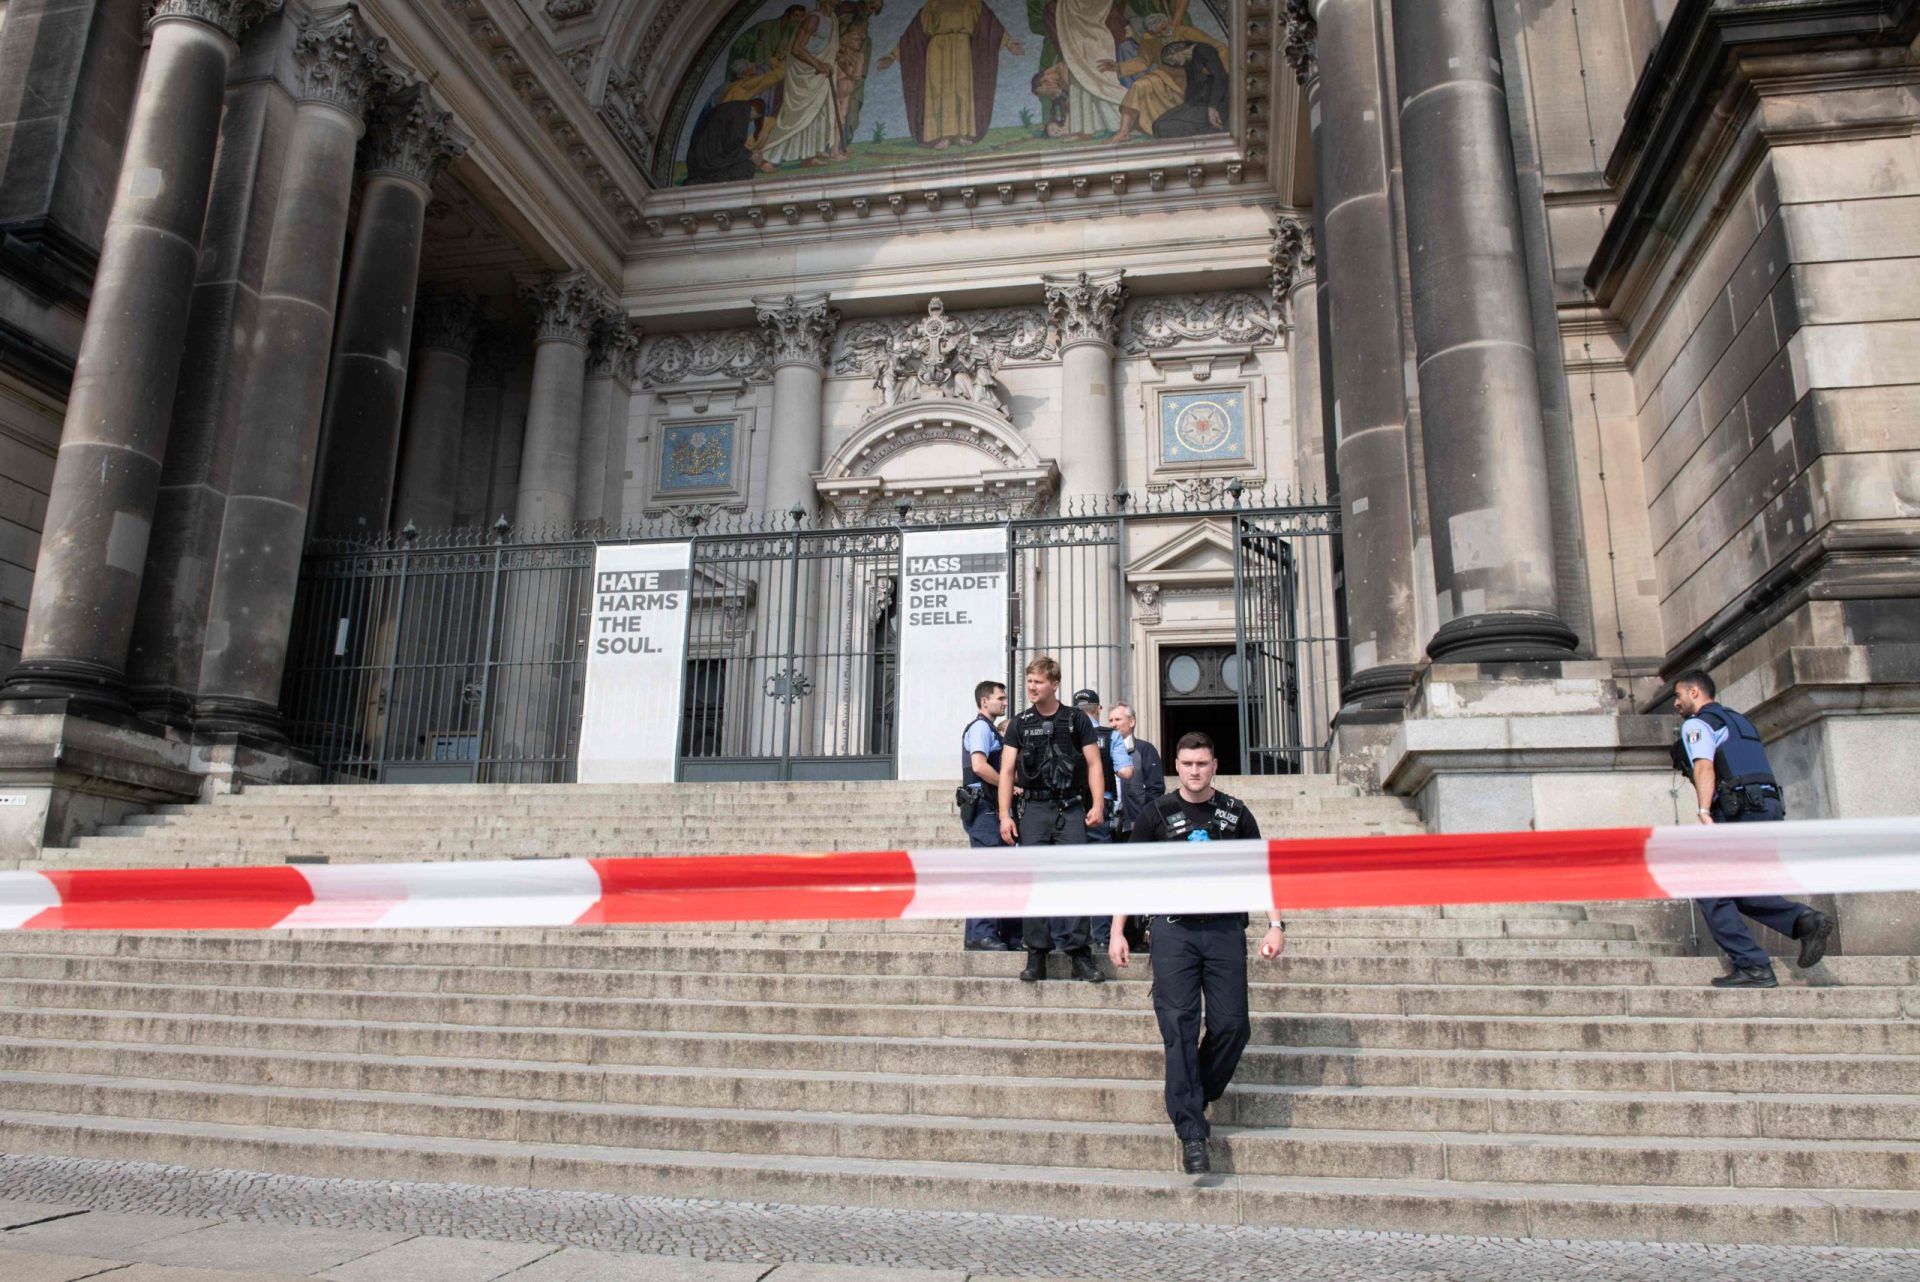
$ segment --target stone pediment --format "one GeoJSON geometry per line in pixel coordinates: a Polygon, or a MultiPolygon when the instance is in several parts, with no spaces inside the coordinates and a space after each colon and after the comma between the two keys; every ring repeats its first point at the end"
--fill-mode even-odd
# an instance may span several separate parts
{"type": "Polygon", "coordinates": [[[879,507],[903,497],[921,505],[931,502],[964,505],[988,502],[1037,503],[1051,493],[1059,471],[1054,462],[1040,457],[1007,419],[985,406],[955,399],[904,402],[873,414],[835,450],[815,479],[821,497],[843,512],[879,507]]]}
{"type": "Polygon", "coordinates": [[[1164,587],[1230,584],[1233,577],[1233,543],[1231,529],[1218,519],[1208,518],[1129,564],[1126,573],[1129,583],[1153,583],[1164,587]]]}

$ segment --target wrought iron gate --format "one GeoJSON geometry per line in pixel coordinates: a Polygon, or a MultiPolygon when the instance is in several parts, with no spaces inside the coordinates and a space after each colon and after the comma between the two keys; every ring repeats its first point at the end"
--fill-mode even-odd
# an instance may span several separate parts
{"type": "MultiPolygon", "coordinates": [[[[282,705],[295,741],[338,778],[390,781],[567,782],[575,778],[595,542],[514,543],[503,529],[493,538],[396,539],[391,545],[312,553],[304,565],[282,705]]],[[[630,541],[691,541],[693,589],[678,749],[681,779],[892,778],[899,717],[929,712],[896,706],[901,524],[799,529],[793,521],[728,518],[720,524],[657,526],[632,532],[630,541]]],[[[1231,531],[1233,624],[1243,752],[1228,768],[1256,774],[1324,769],[1341,668],[1330,565],[1336,509],[1317,507],[1220,508],[1176,503],[1145,511],[1123,508],[982,522],[1007,527],[1010,558],[1008,673],[1017,706],[1025,663],[1040,652],[1058,658],[1069,690],[1089,685],[1112,701],[1129,696],[1135,680],[1130,558],[1203,521],[1231,531]]]]}

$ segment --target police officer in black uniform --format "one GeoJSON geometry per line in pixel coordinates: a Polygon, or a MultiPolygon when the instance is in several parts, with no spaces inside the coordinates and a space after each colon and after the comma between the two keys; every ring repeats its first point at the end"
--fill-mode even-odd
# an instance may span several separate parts
{"type": "MultiPolygon", "coordinates": [[[[963,731],[960,754],[960,785],[955,796],[970,848],[996,848],[1002,845],[997,817],[998,766],[1004,745],[994,719],[1006,714],[1008,697],[1005,683],[986,679],[975,686],[976,714],[963,731]]],[[[1011,941],[1019,926],[1018,920],[966,919],[962,942],[966,950],[1012,951],[1019,946],[1011,941]]]]}
{"type": "MultiPolygon", "coordinates": [[[[1224,1094],[1251,1035],[1246,946],[1247,913],[1156,915],[1151,918],[1154,1007],[1166,1052],[1165,1097],[1167,1111],[1180,1141],[1182,1170],[1192,1175],[1209,1171],[1207,1106],[1224,1094]]],[[[1195,731],[1179,739],[1174,760],[1180,783],[1178,790],[1147,803],[1130,836],[1133,842],[1238,840],[1259,838],[1258,825],[1244,803],[1211,787],[1219,760],[1209,736],[1195,731]]],[[[1274,915],[1259,950],[1262,958],[1276,958],[1285,948],[1284,922],[1274,915]]],[[[1114,918],[1109,957],[1118,968],[1128,966],[1131,952],[1119,917],[1114,918]]]]}
{"type": "MultiPolygon", "coordinates": [[[[1671,748],[1675,768],[1692,779],[1697,802],[1696,815],[1701,823],[1777,822],[1784,819],[1784,797],[1756,729],[1745,716],[1717,704],[1714,679],[1702,670],[1685,672],[1675,680],[1675,705],[1684,718],[1680,737],[1671,748]]],[[[1810,907],[1778,896],[1744,896],[1695,900],[1716,944],[1727,954],[1732,970],[1710,983],[1721,988],[1775,988],[1778,982],[1768,953],[1757,944],[1742,919],[1743,915],[1799,942],[1798,967],[1812,967],[1824,956],[1836,925],[1831,917],[1810,907]]]]}
{"type": "MultiPolygon", "coordinates": [[[[1092,722],[1084,713],[1059,703],[1060,668],[1053,658],[1042,655],[1026,665],[1025,686],[1029,706],[1009,724],[1001,763],[998,807],[1003,841],[1017,845],[1087,844],[1089,830],[1104,822],[1102,767],[1092,722]],[[1021,807],[1017,820],[1013,809],[1015,784],[1021,789],[1021,807]]],[[[1044,979],[1047,953],[1057,946],[1070,958],[1073,978],[1095,984],[1105,980],[1091,954],[1089,917],[1027,918],[1022,931],[1029,961],[1019,977],[1028,983],[1044,979]]]]}

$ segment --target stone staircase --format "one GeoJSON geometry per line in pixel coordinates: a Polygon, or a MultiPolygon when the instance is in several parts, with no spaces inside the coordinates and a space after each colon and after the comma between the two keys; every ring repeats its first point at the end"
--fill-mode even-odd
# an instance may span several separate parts
{"type": "MultiPolygon", "coordinates": [[[[0,934],[0,1150],[135,1159],[210,1167],[750,1200],[1514,1236],[1910,1246],[1920,1235],[1920,964],[1913,958],[1837,957],[1774,992],[1719,992],[1662,905],[1542,906],[1292,913],[1289,953],[1254,966],[1254,1039],[1232,1092],[1215,1107],[1214,1177],[1177,1175],[1143,964],[1097,985],[1016,982],[1019,955],[961,952],[953,922],[752,923],[615,929],[219,934],[0,934]]],[[[45,855],[43,866],[423,858],[952,844],[958,829],[941,789],[899,783],[874,790],[741,784],[695,790],[384,788],[260,789],[45,855]]],[[[1228,781],[1274,834],[1418,830],[1404,806],[1319,781],[1228,781]]]]}

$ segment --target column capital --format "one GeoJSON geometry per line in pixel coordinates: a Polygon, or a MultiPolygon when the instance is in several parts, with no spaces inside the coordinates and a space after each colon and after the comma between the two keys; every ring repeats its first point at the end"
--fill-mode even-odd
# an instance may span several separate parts
{"type": "Polygon", "coordinates": [[[1287,0],[1284,19],[1286,26],[1283,55],[1295,73],[1297,81],[1303,86],[1317,76],[1317,21],[1313,15],[1310,0],[1287,0]]]}
{"type": "Polygon", "coordinates": [[[424,84],[416,83],[392,94],[382,96],[370,112],[369,125],[363,145],[363,166],[367,173],[390,173],[405,177],[428,189],[440,168],[463,153],[469,143],[451,128],[451,113],[437,109],[424,84]]]}
{"type": "Polygon", "coordinates": [[[415,347],[442,350],[471,359],[480,327],[479,300],[460,287],[423,283],[417,291],[413,338],[415,347]]]}
{"type": "Polygon", "coordinates": [[[613,305],[605,290],[586,272],[582,270],[565,273],[550,273],[518,280],[520,297],[532,316],[536,342],[568,342],[585,349],[590,346],[596,328],[613,305]]]}
{"type": "Polygon", "coordinates": [[[1111,347],[1115,343],[1118,314],[1129,298],[1123,269],[1099,272],[1082,272],[1069,276],[1043,275],[1047,313],[1062,348],[1084,343],[1098,343],[1111,347]]]}
{"type": "Polygon", "coordinates": [[[596,334],[590,347],[587,371],[589,376],[611,376],[630,386],[635,381],[639,349],[644,337],[644,331],[638,323],[615,312],[608,316],[596,334]]]}
{"type": "Polygon", "coordinates": [[[827,294],[820,294],[753,299],[758,322],[770,340],[773,366],[802,364],[825,370],[834,331],[840,318],[839,313],[830,307],[827,294]]]}
{"type": "Polygon", "coordinates": [[[321,102],[363,119],[370,96],[391,74],[384,61],[387,39],[373,35],[357,8],[349,7],[323,18],[311,18],[304,22],[292,46],[299,102],[321,102]]]}
{"type": "Polygon", "coordinates": [[[1287,295],[1297,286],[1314,279],[1316,272],[1315,247],[1312,227],[1310,221],[1291,215],[1283,215],[1277,222],[1274,233],[1274,243],[1270,251],[1272,295],[1277,306],[1284,308],[1287,295]]]}
{"type": "Polygon", "coordinates": [[[281,9],[283,0],[154,0],[150,7],[149,26],[165,19],[186,19],[212,27],[237,43],[249,28],[262,18],[281,9]]]}

